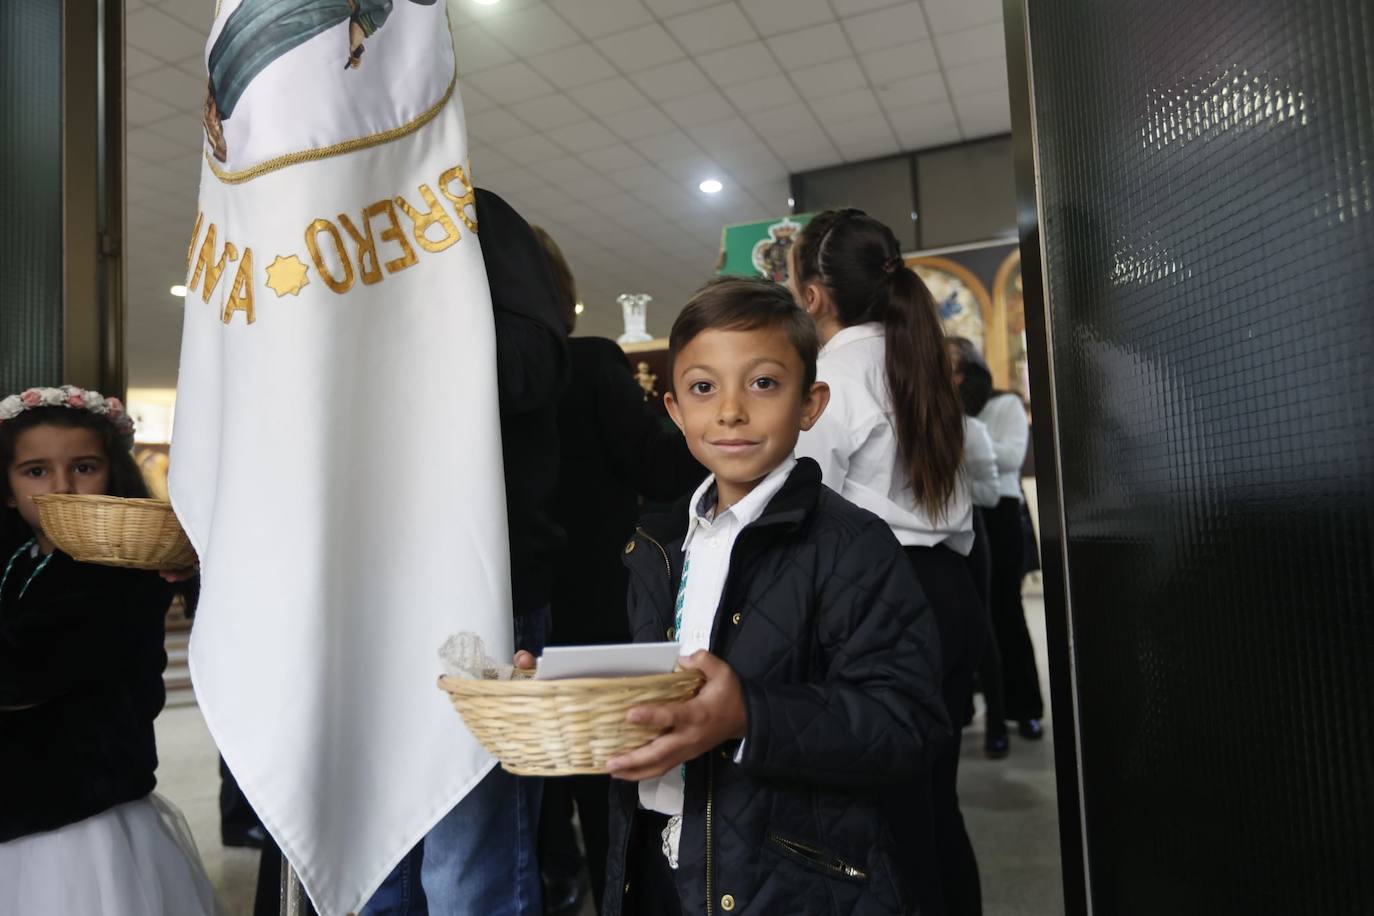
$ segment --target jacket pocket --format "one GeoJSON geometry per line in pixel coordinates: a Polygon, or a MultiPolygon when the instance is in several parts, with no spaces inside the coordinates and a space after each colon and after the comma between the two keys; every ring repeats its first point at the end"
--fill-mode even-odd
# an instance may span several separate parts
{"type": "Polygon", "coordinates": [[[857,883],[865,883],[869,880],[867,872],[855,865],[823,849],[781,835],[772,830],[766,834],[766,840],[775,850],[779,851],[786,857],[807,867],[827,875],[857,883]]]}

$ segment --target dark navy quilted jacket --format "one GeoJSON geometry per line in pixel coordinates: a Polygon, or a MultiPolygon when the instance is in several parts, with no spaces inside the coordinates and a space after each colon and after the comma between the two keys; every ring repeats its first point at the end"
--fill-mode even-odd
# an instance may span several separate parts
{"type": "MultiPolygon", "coordinates": [[[[917,912],[909,872],[898,852],[897,834],[904,829],[895,801],[915,784],[930,745],[949,734],[940,694],[939,648],[934,621],[905,555],[885,522],[823,487],[817,464],[803,458],[759,519],[739,533],[712,635],[712,651],[730,664],[743,685],[749,721],[742,762],[732,762],[738,744],[732,741],[688,763],[677,882],[685,914],[908,914],[917,912]]],[[[673,639],[674,606],[688,516],[685,501],[672,514],[646,518],[624,551],[631,578],[628,611],[635,642],[673,639]]],[[[614,782],[611,797],[611,830],[604,916],[621,916],[629,831],[637,804],[637,783],[614,782]]]]}

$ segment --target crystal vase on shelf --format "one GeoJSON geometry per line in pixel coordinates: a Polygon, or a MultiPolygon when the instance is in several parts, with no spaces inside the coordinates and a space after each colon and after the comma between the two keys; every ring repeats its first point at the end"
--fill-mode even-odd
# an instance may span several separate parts
{"type": "Polygon", "coordinates": [[[624,324],[624,333],[616,340],[620,345],[648,342],[654,339],[647,332],[647,306],[652,300],[652,296],[642,293],[620,295],[617,300],[622,308],[624,324]]]}

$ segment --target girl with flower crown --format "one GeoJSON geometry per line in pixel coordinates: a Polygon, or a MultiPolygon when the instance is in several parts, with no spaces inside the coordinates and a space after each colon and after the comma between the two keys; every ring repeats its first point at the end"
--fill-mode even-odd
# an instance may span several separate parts
{"type": "Polygon", "coordinates": [[[157,765],[153,721],[164,705],[163,618],[172,597],[171,586],[156,573],[81,563],[59,551],[43,532],[33,496],[54,493],[147,497],[147,491],[131,453],[134,426],[118,399],[66,386],[31,390],[0,400],[0,913],[195,916],[217,912],[214,895],[179,812],[153,793],[157,765]]]}

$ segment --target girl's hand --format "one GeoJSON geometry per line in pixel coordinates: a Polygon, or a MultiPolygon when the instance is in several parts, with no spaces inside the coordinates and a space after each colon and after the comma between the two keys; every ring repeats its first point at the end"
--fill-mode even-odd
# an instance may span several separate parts
{"type": "Polygon", "coordinates": [[[535,669],[537,662],[536,657],[526,650],[521,650],[515,653],[513,661],[514,667],[520,669],[535,669]]]}
{"type": "Polygon", "coordinates": [[[632,724],[669,729],[644,747],[611,758],[607,763],[609,774],[618,779],[637,781],[657,777],[730,739],[742,739],[746,736],[747,714],[738,677],[725,661],[705,651],[699,651],[680,661],[681,668],[701,671],[706,679],[698,694],[687,702],[633,707],[625,718],[632,724]]]}

